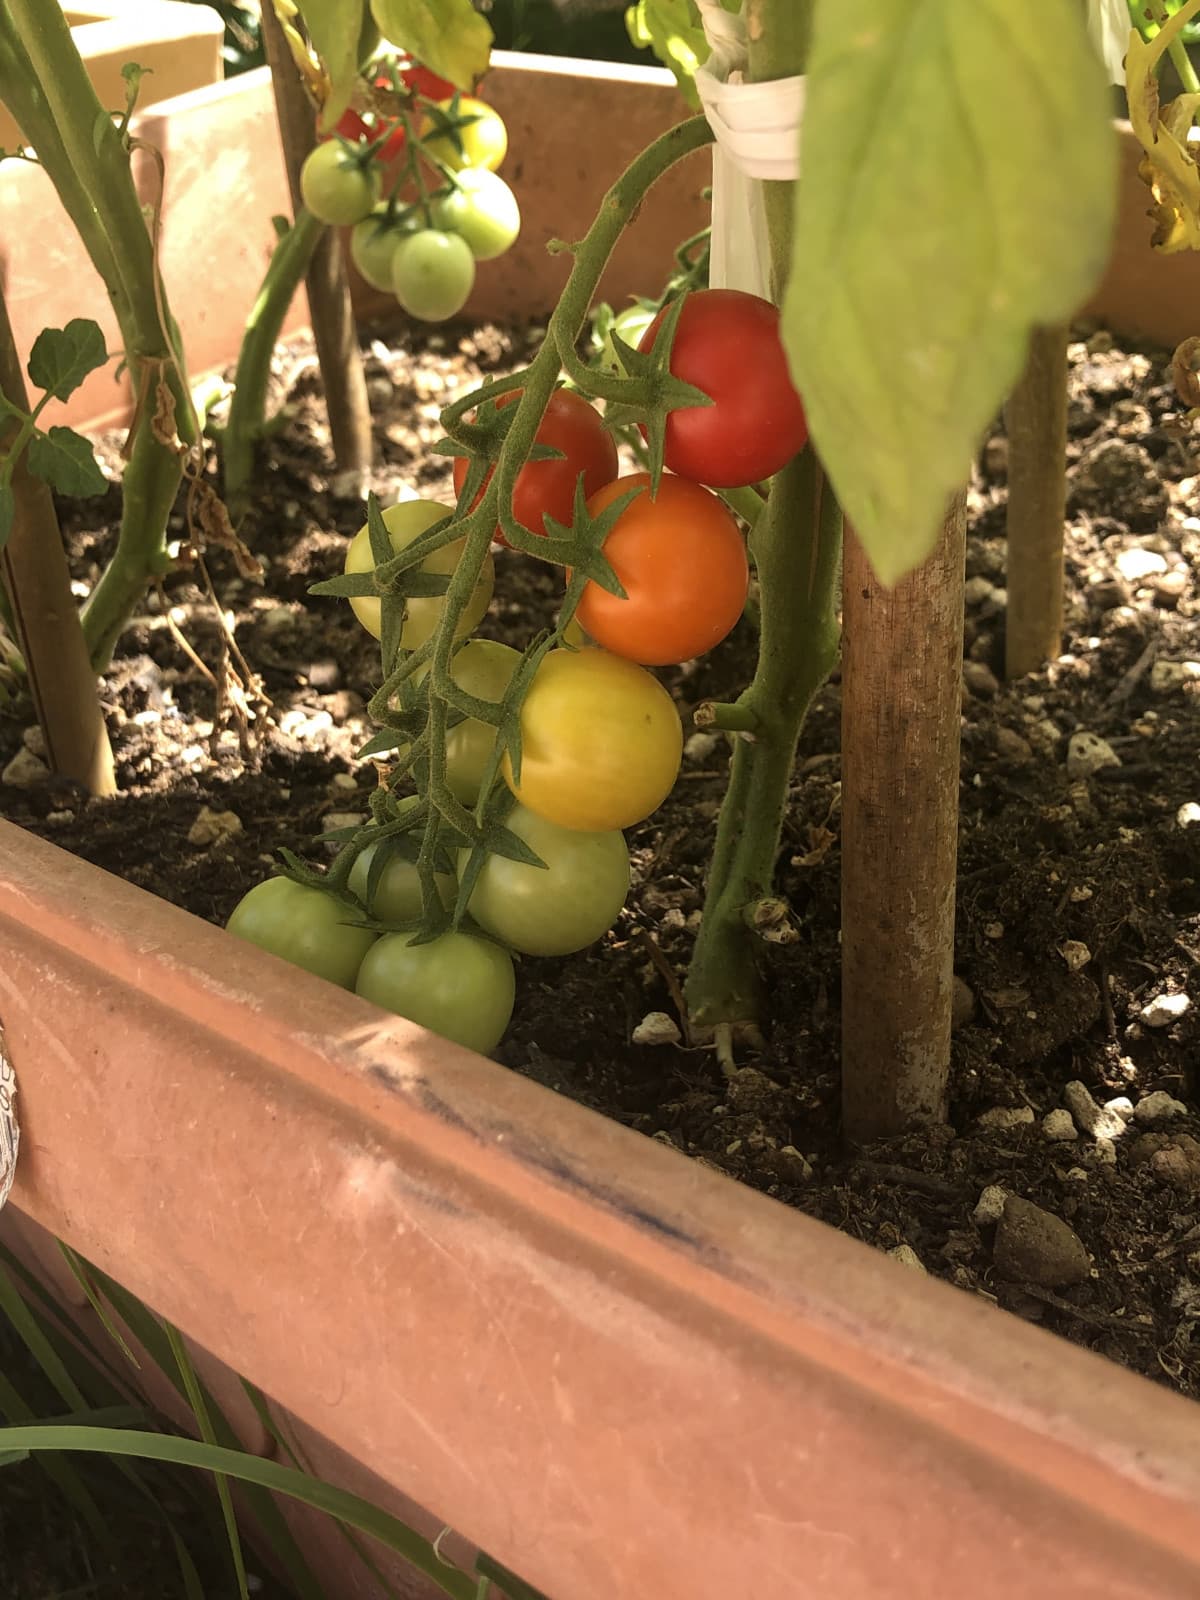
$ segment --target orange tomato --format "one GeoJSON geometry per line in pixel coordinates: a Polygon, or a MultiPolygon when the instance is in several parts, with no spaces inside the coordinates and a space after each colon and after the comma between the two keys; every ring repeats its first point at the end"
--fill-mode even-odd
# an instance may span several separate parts
{"type": "Polygon", "coordinates": [[[715,494],[691,481],[664,473],[657,495],[650,495],[650,474],[638,472],[605,485],[589,499],[588,508],[593,517],[631,488],[639,491],[619,517],[604,541],[603,550],[627,594],[622,599],[592,582],[585,587],[575,616],[588,636],[609,651],[644,665],[675,665],[705,653],[730,632],[742,614],[750,579],[744,540],[732,514],[715,494]]]}

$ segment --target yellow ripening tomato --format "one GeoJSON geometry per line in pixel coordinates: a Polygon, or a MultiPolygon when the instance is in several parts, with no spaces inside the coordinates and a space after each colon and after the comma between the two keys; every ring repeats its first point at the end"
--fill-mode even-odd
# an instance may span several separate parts
{"type": "MultiPolygon", "coordinates": [[[[385,508],[382,514],[395,554],[400,552],[420,535],[451,513],[453,508],[429,501],[411,500],[385,508]]],[[[414,649],[425,643],[435,630],[445,607],[443,596],[410,598],[401,638],[402,649],[414,649]]],[[[494,565],[490,553],[456,631],[460,637],[470,632],[485,615],[493,593],[494,565]]],[[[369,572],[376,566],[371,549],[368,527],[364,524],[347,548],[344,570],[349,574],[369,572]]],[[[421,565],[422,572],[451,575],[459,562],[465,541],[457,540],[432,553],[421,565]]],[[[374,638],[381,638],[381,601],[373,596],[351,597],[350,604],[360,622],[374,638]]]]}
{"type": "MultiPolygon", "coordinates": [[[[458,98],[457,117],[468,120],[463,127],[438,132],[439,119],[431,114],[423,120],[420,135],[424,149],[433,158],[455,171],[469,167],[497,171],[507,152],[507,134],[504,122],[493,108],[476,97],[462,95],[458,98]]],[[[455,115],[453,97],[436,102],[436,109],[450,119],[455,115]]]]}
{"type": "Polygon", "coordinates": [[[514,780],[510,758],[506,753],[502,772],[517,797],[530,811],[565,828],[602,832],[633,826],[654,811],[673,787],[682,757],[682,729],[678,712],[665,688],[645,668],[599,649],[589,648],[579,651],[553,650],[543,659],[526,694],[520,718],[522,759],[519,783],[514,780]]]}

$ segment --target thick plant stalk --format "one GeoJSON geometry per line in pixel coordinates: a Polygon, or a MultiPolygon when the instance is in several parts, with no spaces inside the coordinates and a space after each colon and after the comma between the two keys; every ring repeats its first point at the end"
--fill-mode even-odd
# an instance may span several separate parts
{"type": "MultiPolygon", "coordinates": [[[[841,512],[811,448],[773,480],[767,507],[751,533],[751,548],[760,581],[760,650],[754,681],[734,705],[705,707],[706,724],[724,728],[736,736],[729,789],[721,810],[702,922],[685,989],[689,1013],[697,1024],[719,1028],[722,1058],[728,1066],[727,1029],[759,1020],[760,999],[756,957],[760,938],[779,937],[787,909],[770,896],[797,741],[809,708],[836,661],[838,644],[837,589],[841,540],[841,512]]],[[[760,81],[802,72],[811,25],[811,5],[793,0],[758,0],[747,9],[751,78],[760,81]]],[[[768,184],[766,199],[774,291],[782,291],[790,252],[792,184],[768,184]]]]}
{"type": "Polygon", "coordinates": [[[82,620],[93,668],[102,670],[147,580],[169,566],[165,545],[166,522],[182,477],[183,462],[178,444],[155,424],[160,384],[174,397],[174,425],[184,445],[194,442],[194,422],[177,335],[158,275],[153,247],[122,139],[107,109],[100,104],[73,41],[62,8],[35,0],[6,0],[0,8],[0,97],[10,106],[60,194],[108,290],[118,321],[131,379],[139,404],[130,438],[118,551],[84,608],[82,620]]]}
{"type": "MultiPolygon", "coordinates": [[[[26,470],[23,451],[10,479],[15,503],[15,520],[2,559],[3,578],[26,667],[28,682],[52,771],[83,784],[92,795],[112,795],[116,789],[112,752],[97,693],[97,686],[71,590],[69,571],[50,488],[26,470]]],[[[0,292],[0,393],[16,407],[28,411],[28,398],[4,298],[0,292]]],[[[12,421],[3,432],[16,433],[18,425],[12,421]]]]}
{"type": "Polygon", "coordinates": [[[878,582],[856,538],[846,540],[842,688],[842,1052],[844,1133],[852,1142],[865,1142],[945,1119],[949,1075],[958,807],[965,518],[965,493],[957,495],[947,514],[939,546],[923,566],[889,591],[878,582]]]}
{"type": "MultiPolygon", "coordinates": [[[[315,244],[306,279],[310,316],[325,393],[336,467],[366,487],[373,457],[370,410],[350,296],[349,282],[337,232],[329,229],[315,244]]],[[[262,5],[262,28],[265,50],[271,69],[276,110],[295,216],[301,216],[300,169],[316,141],[314,112],[297,71],[270,0],[262,5]]]]}
{"type": "Polygon", "coordinates": [[[1026,367],[1006,406],[1008,441],[1006,675],[1010,680],[1038,670],[1061,653],[1063,602],[1063,545],[1066,491],[1066,384],[1068,328],[1060,325],[1033,330],[1026,367]]]}
{"type": "Polygon", "coordinates": [[[221,440],[225,496],[232,515],[241,513],[252,472],[256,444],[263,434],[271,358],[287,311],[325,230],[324,225],[302,207],[293,226],[279,240],[242,338],[229,417],[221,440]]]}

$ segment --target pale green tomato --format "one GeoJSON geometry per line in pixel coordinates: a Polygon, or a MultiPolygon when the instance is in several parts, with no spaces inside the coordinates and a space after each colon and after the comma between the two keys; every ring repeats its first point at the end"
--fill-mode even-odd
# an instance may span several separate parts
{"type": "Polygon", "coordinates": [[[468,243],[460,235],[433,229],[422,229],[401,239],[394,254],[392,288],[401,307],[418,321],[441,322],[455,315],[464,307],[474,285],[475,261],[468,243]]]}
{"type": "Polygon", "coordinates": [[[228,932],[338,986],[352,990],[362,961],[377,939],[373,932],[347,925],[354,911],[320,889],[304,885],[284,877],[275,877],[258,884],[242,898],[227,921],[228,932]]]}
{"type": "MultiPolygon", "coordinates": [[[[587,832],[561,827],[517,805],[504,823],[546,863],[544,869],[493,854],[487,857],[472,892],[467,909],[480,927],[516,950],[534,956],[563,956],[591,945],[614,924],[628,893],[630,881],[629,857],[624,837],[620,831],[587,832]]],[[[460,872],[464,869],[471,851],[460,852],[460,872]]]]}
{"type": "MultiPolygon", "coordinates": [[[[348,886],[374,919],[389,923],[404,923],[413,921],[421,915],[422,901],[420,878],[416,865],[393,850],[389,854],[369,907],[367,901],[371,863],[381,846],[373,843],[358,855],[350,872],[348,886]]],[[[451,873],[438,873],[436,881],[442,904],[452,909],[457,893],[457,881],[451,873]]]]}
{"type": "MultiPolygon", "coordinates": [[[[474,718],[468,718],[451,728],[446,741],[446,778],[450,790],[461,803],[471,807],[477,801],[481,784],[495,745],[497,727],[474,718]]],[[[494,702],[501,702],[521,658],[518,651],[502,644],[486,640],[469,640],[454,656],[451,666],[451,676],[461,689],[477,698],[494,702]]]]}
{"type": "Polygon", "coordinates": [[[356,989],[357,994],[450,1040],[482,1054],[489,1054],[499,1043],[511,1017],[516,991],[511,957],[498,945],[464,933],[449,932],[428,943],[413,945],[408,933],[386,934],[379,939],[360,968],[356,989]]]}
{"type": "MultiPolygon", "coordinates": [[[[453,509],[430,501],[411,500],[383,509],[382,516],[389,533],[393,551],[398,553],[453,509]]],[[[401,648],[414,649],[425,643],[435,630],[445,607],[442,595],[409,599],[401,639],[401,648]]],[[[494,587],[494,564],[490,553],[457,629],[459,636],[469,633],[486,613],[494,587]]],[[[372,555],[368,528],[365,524],[351,541],[346,554],[344,570],[349,574],[370,572],[376,565],[372,555]]],[[[466,541],[458,539],[434,552],[420,566],[425,573],[453,574],[466,541]]],[[[376,639],[381,637],[381,601],[374,596],[351,597],[350,604],[360,622],[376,639]]]]}
{"type": "Polygon", "coordinates": [[[393,268],[395,252],[399,242],[412,230],[399,226],[386,224],[377,216],[370,216],[354,226],[351,233],[349,247],[351,259],[360,275],[372,288],[389,293],[393,292],[393,268]]]}
{"type": "Polygon", "coordinates": [[[372,210],[380,196],[380,180],[376,166],[366,166],[337,139],[330,139],[315,146],[303,163],[300,175],[301,197],[306,208],[320,221],[332,226],[350,226],[359,222],[372,210]]]}
{"type": "Polygon", "coordinates": [[[454,178],[458,186],[435,199],[432,209],[437,226],[449,232],[459,234],[465,239],[477,261],[488,261],[498,257],[511,247],[520,232],[520,211],[513,191],[503,179],[487,169],[467,167],[457,173],[454,178]]]}

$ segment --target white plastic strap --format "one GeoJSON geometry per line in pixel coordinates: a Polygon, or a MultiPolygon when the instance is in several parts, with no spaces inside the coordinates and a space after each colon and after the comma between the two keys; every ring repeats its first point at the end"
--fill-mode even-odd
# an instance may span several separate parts
{"type": "Polygon", "coordinates": [[[14,1181],[20,1136],[16,1110],[16,1084],[15,1071],[5,1052],[3,1032],[0,1030],[0,1210],[4,1206],[14,1181]]]}
{"type": "Polygon", "coordinates": [[[712,223],[710,282],[713,287],[732,287],[769,297],[769,249],[761,181],[790,181],[800,174],[800,130],[806,80],[796,77],[750,85],[741,80],[748,57],[743,16],[726,11],[718,0],[697,0],[711,53],[707,66],[696,73],[695,82],[706,115],[714,131],[712,223]]]}

